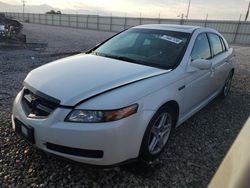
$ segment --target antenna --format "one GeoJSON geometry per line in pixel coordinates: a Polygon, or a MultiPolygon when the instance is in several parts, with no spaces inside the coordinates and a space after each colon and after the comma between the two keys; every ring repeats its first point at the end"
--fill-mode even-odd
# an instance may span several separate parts
{"type": "Polygon", "coordinates": [[[189,0],[187,12],[186,17],[187,20],[189,16],[190,5],[191,3],[191,0],[189,0]]]}

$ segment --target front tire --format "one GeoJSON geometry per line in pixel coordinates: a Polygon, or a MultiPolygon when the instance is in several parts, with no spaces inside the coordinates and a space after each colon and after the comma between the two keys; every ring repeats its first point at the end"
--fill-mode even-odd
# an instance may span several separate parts
{"type": "Polygon", "coordinates": [[[150,161],[156,158],[164,149],[167,144],[173,128],[176,121],[176,116],[174,110],[168,106],[163,106],[157,111],[150,121],[148,126],[145,132],[142,143],[140,151],[140,155],[139,157],[141,161],[150,161]]]}

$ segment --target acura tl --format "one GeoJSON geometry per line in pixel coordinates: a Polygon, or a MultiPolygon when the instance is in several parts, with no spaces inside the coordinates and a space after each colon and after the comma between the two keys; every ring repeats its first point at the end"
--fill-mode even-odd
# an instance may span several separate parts
{"type": "Polygon", "coordinates": [[[234,70],[234,52],[222,35],[213,29],[193,26],[155,24],[137,26],[119,33],[88,51],[84,53],[61,59],[32,70],[27,76],[23,83],[23,88],[18,94],[13,104],[12,121],[12,127],[20,135],[35,146],[47,152],[79,162],[103,166],[120,164],[138,159],[145,161],[153,160],[161,153],[166,145],[173,130],[206,105],[217,96],[226,97],[229,93],[234,70]]]}

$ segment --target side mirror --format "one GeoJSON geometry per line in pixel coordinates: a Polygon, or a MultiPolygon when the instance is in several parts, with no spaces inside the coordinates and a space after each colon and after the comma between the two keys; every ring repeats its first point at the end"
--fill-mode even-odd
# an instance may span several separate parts
{"type": "Polygon", "coordinates": [[[202,59],[197,59],[193,61],[192,61],[190,65],[193,67],[203,70],[206,70],[211,68],[212,64],[212,62],[208,60],[202,59]]]}

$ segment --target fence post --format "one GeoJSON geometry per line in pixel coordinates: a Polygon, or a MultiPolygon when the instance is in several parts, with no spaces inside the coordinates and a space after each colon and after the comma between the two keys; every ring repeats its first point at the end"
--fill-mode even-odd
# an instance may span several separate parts
{"type": "Polygon", "coordinates": [[[62,26],[61,14],[59,14],[59,25],[62,26]]]}
{"type": "Polygon", "coordinates": [[[86,27],[88,29],[89,15],[89,13],[87,16],[87,20],[86,27]]]}
{"type": "Polygon", "coordinates": [[[113,20],[112,15],[111,13],[110,22],[110,31],[112,31],[112,26],[113,22],[112,18],[113,20]]]}
{"type": "Polygon", "coordinates": [[[99,30],[99,15],[97,15],[97,30],[99,30]]]}
{"type": "Polygon", "coordinates": [[[78,14],[76,14],[76,28],[79,28],[79,25],[78,14]]]}
{"type": "Polygon", "coordinates": [[[33,13],[33,23],[35,23],[35,13],[33,13]]]}
{"type": "Polygon", "coordinates": [[[233,44],[237,43],[236,42],[237,37],[239,30],[241,22],[240,18],[239,21],[238,21],[235,33],[233,41],[233,44]]]}
{"type": "Polygon", "coordinates": [[[125,16],[125,17],[124,30],[126,29],[127,25],[127,16],[125,16]]]}
{"type": "Polygon", "coordinates": [[[47,14],[45,12],[45,24],[47,25],[48,24],[47,19],[47,14]]]}
{"type": "Polygon", "coordinates": [[[68,25],[70,28],[70,14],[68,14],[68,25]]]}
{"type": "Polygon", "coordinates": [[[52,25],[54,25],[54,14],[52,14],[52,25]]]}
{"type": "Polygon", "coordinates": [[[38,14],[39,18],[39,24],[41,24],[41,14],[40,13],[38,14]]]}

